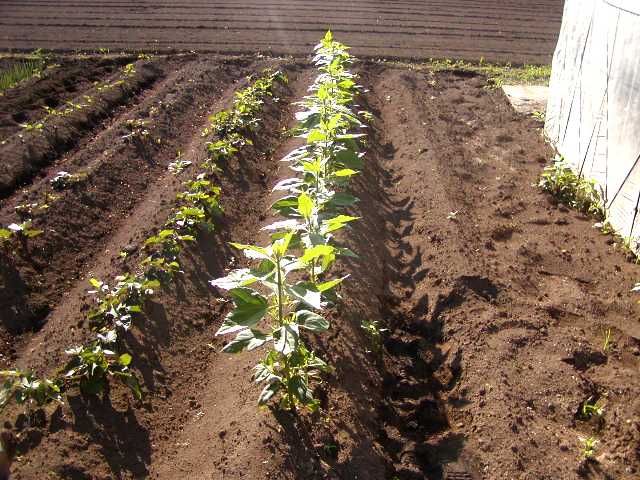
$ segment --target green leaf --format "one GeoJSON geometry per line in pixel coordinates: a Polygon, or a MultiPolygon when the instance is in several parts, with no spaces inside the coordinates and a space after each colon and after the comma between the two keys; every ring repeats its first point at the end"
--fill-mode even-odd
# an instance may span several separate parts
{"type": "Polygon", "coordinates": [[[330,325],[330,322],[322,316],[310,311],[306,310],[300,310],[296,312],[296,322],[299,326],[307,329],[314,332],[324,332],[328,330],[330,325]]]}
{"type": "Polygon", "coordinates": [[[277,257],[281,257],[285,255],[289,247],[292,237],[293,239],[294,232],[287,232],[283,237],[278,239],[274,241],[272,245],[272,249],[274,253],[277,257]]]}
{"type": "Polygon", "coordinates": [[[132,357],[130,354],[126,353],[123,354],[119,356],[119,363],[124,366],[128,366],[131,362],[132,361],[132,357]]]}
{"type": "Polygon", "coordinates": [[[258,405],[264,405],[282,388],[282,384],[278,382],[274,382],[265,386],[260,395],[258,401],[258,405]]]}
{"type": "Polygon", "coordinates": [[[122,381],[129,387],[133,394],[136,399],[141,400],[142,398],[142,393],[140,385],[138,380],[136,376],[131,373],[127,373],[126,375],[122,375],[122,381]]]}
{"type": "Polygon", "coordinates": [[[228,290],[249,285],[255,282],[257,279],[248,268],[244,268],[231,271],[227,276],[213,280],[209,282],[212,286],[221,288],[225,290],[228,290]]]}
{"type": "Polygon", "coordinates": [[[328,281],[322,283],[317,285],[317,287],[318,291],[323,292],[327,291],[333,288],[347,278],[348,278],[349,275],[344,276],[344,277],[328,281]]]}
{"type": "Polygon", "coordinates": [[[309,389],[307,381],[303,377],[299,375],[294,375],[290,380],[288,387],[294,394],[297,399],[304,405],[312,403],[314,399],[311,390],[309,389]]]}
{"type": "Polygon", "coordinates": [[[252,350],[261,346],[272,338],[257,330],[246,329],[240,332],[239,332],[235,339],[227,344],[222,351],[226,353],[237,353],[243,350],[243,349],[252,350]]]}
{"type": "Polygon", "coordinates": [[[301,261],[307,264],[311,263],[310,262],[323,256],[328,256],[333,255],[335,251],[335,247],[329,245],[323,244],[325,245],[317,245],[313,247],[306,249],[300,260],[301,261]]]}
{"type": "Polygon", "coordinates": [[[288,324],[283,326],[278,330],[279,336],[274,342],[274,349],[284,355],[288,355],[292,352],[296,350],[299,338],[298,324],[288,324]]]}
{"type": "Polygon", "coordinates": [[[339,216],[323,221],[322,223],[324,232],[329,233],[340,229],[344,227],[346,223],[359,219],[361,217],[356,217],[345,215],[337,215],[339,216]]]}
{"type": "Polygon", "coordinates": [[[327,138],[325,134],[321,131],[317,129],[315,129],[310,132],[309,133],[307,137],[307,143],[309,144],[321,142],[325,141],[327,138]]]}
{"type": "Polygon", "coordinates": [[[315,309],[320,310],[321,308],[321,293],[314,285],[304,282],[300,282],[295,285],[290,287],[288,286],[285,287],[290,296],[315,309]]]}
{"type": "Polygon", "coordinates": [[[28,238],[32,238],[40,235],[45,232],[43,230],[33,229],[27,229],[22,231],[23,235],[28,238]]]}
{"type": "Polygon", "coordinates": [[[299,195],[298,200],[298,211],[304,218],[308,220],[311,216],[313,209],[314,205],[312,199],[304,192],[299,195]]]}
{"type": "Polygon", "coordinates": [[[338,177],[347,177],[352,176],[358,173],[357,171],[347,168],[343,169],[341,169],[334,172],[334,175],[338,177]]]}
{"type": "Polygon", "coordinates": [[[250,245],[235,243],[231,242],[230,245],[237,249],[242,250],[247,258],[258,259],[267,259],[271,260],[270,252],[266,248],[250,245]]]}
{"type": "Polygon", "coordinates": [[[342,207],[348,207],[356,203],[359,200],[354,196],[347,193],[341,192],[335,194],[332,198],[330,202],[333,206],[342,207]]]}
{"type": "Polygon", "coordinates": [[[258,293],[248,288],[235,288],[229,291],[234,298],[235,308],[229,313],[216,335],[221,335],[242,330],[248,327],[253,327],[266,315],[268,308],[268,300],[258,293]]]}
{"type": "Polygon", "coordinates": [[[11,230],[0,228],[0,239],[5,240],[9,239],[11,238],[13,234],[11,230]]]}

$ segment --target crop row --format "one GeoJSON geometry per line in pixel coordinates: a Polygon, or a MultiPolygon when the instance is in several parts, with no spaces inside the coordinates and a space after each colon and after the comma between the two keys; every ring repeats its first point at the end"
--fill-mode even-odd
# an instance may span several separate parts
{"type": "MultiPolygon", "coordinates": [[[[11,223],[5,228],[0,227],[0,243],[7,251],[8,243],[17,240],[22,248],[26,251],[26,242],[30,238],[43,234],[45,232],[33,227],[33,221],[30,217],[36,211],[46,211],[59,197],[48,192],[43,194],[41,202],[17,205],[16,212],[21,218],[19,223],[11,223]]],[[[93,96],[83,95],[84,103],[67,102],[65,107],[56,109],[44,106],[47,115],[37,122],[20,124],[24,131],[38,132],[46,135],[50,119],[67,117],[75,112],[81,111],[91,106],[97,100],[93,96]]],[[[112,81],[96,82],[95,87],[98,97],[104,92],[126,84],[127,80],[131,79],[136,73],[135,64],[130,63],[122,67],[120,78],[112,81]]],[[[65,188],[81,179],[82,175],[60,171],[51,181],[52,187],[57,190],[65,188]]],[[[129,135],[136,134],[134,121],[129,121],[126,126],[133,132],[129,135]]],[[[150,56],[142,53],[139,59],[144,60],[150,60],[150,56]]],[[[55,136],[56,125],[52,125],[50,134],[55,136]]],[[[22,140],[23,134],[17,134],[22,140]]]]}
{"type": "Polygon", "coordinates": [[[364,126],[359,117],[369,117],[367,112],[354,113],[354,98],[360,89],[349,69],[353,59],[346,46],[333,40],[331,32],[327,32],[321,43],[315,47],[316,54],[313,61],[319,72],[306,97],[298,105],[303,109],[295,115],[299,122],[295,133],[306,142],[282,158],[296,175],[278,182],[273,190],[283,195],[271,207],[281,219],[263,228],[270,236],[270,243],[265,246],[231,243],[251,261],[251,267],[238,269],[210,283],[215,287],[227,290],[234,304],[216,335],[236,334],[222,351],[234,353],[266,346],[266,356],[255,366],[253,377],[255,382],[264,385],[258,403],[262,405],[279,396],[281,409],[295,410],[299,404],[315,411],[320,404],[313,394],[313,380],[330,367],[305,345],[301,332],[305,330],[318,333],[328,331],[330,323],[322,311],[338,300],[336,288],[346,277],[338,278],[331,275],[331,267],[339,257],[354,257],[354,253],[340,244],[334,234],[358,218],[343,212],[358,200],[347,191],[349,180],[363,169],[363,159],[358,138],[365,134],[355,132],[364,126]]]}
{"type": "Polygon", "coordinates": [[[257,117],[266,96],[271,96],[274,82],[287,80],[281,72],[268,71],[248,87],[237,93],[231,108],[211,116],[209,124],[201,134],[212,139],[206,143],[209,157],[201,166],[202,170],[193,180],[185,182],[185,190],[177,195],[178,205],[172,211],[163,227],[144,241],[145,258],[140,261],[137,273],[126,273],[115,278],[111,286],[100,280],[92,278],[90,282],[93,288],[89,293],[95,297],[95,307],[88,312],[87,320],[96,337],[88,343],[67,349],[70,360],[58,369],[52,378],[41,377],[32,371],[10,370],[0,371],[3,383],[0,389],[0,408],[13,401],[23,406],[28,416],[34,406],[40,406],[53,401],[62,402],[62,393],[76,386],[85,394],[96,394],[102,391],[110,378],[116,378],[129,387],[136,398],[142,395],[137,376],[129,369],[132,359],[131,353],[124,352],[122,336],[130,329],[137,314],[141,313],[145,302],[158,288],[169,283],[181,269],[178,256],[186,243],[194,241],[199,232],[213,229],[213,220],[221,210],[218,202],[220,190],[211,180],[217,169],[216,162],[229,158],[251,140],[244,136],[258,123],[257,117]]]}

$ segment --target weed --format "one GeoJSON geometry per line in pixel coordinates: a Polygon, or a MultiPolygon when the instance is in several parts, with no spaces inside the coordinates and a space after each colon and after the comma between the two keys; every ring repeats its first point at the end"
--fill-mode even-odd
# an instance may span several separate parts
{"type": "Polygon", "coordinates": [[[471,72],[487,76],[490,88],[499,88],[504,85],[513,84],[544,85],[548,85],[551,73],[551,65],[532,65],[514,66],[509,63],[503,65],[493,64],[482,61],[476,64],[462,60],[444,59],[431,59],[423,66],[428,70],[436,72],[441,71],[448,71],[455,70],[471,72]]]}
{"type": "Polygon", "coordinates": [[[29,123],[24,123],[18,125],[26,131],[40,131],[44,129],[44,122],[40,121],[41,122],[29,123]]]}
{"type": "Polygon", "coordinates": [[[543,190],[550,193],[556,197],[562,202],[571,207],[600,219],[605,219],[606,217],[602,193],[598,189],[595,180],[588,180],[575,174],[572,169],[566,162],[562,156],[557,155],[552,164],[544,168],[539,184],[543,190]]]}
{"type": "Polygon", "coordinates": [[[43,60],[39,58],[35,58],[18,62],[7,68],[0,71],[0,92],[4,91],[15,86],[22,81],[31,77],[40,75],[45,65],[43,60]]]}

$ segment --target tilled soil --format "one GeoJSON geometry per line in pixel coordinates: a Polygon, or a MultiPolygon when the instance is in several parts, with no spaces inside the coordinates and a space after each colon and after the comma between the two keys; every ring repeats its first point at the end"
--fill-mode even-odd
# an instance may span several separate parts
{"type": "MultiPolygon", "coordinates": [[[[256,409],[258,387],[250,382],[251,369],[262,352],[230,356],[219,353],[223,340],[213,336],[229,307],[206,282],[242,262],[225,242],[264,242],[268,238],[258,230],[269,221],[270,188],[288,173],[278,160],[299,142],[281,134],[294,125],[292,103],[304,95],[314,73],[306,64],[212,59],[194,56],[173,64],[160,81],[68,156],[70,167],[85,168],[94,152],[113,147],[115,161],[106,156],[96,167],[112,186],[107,189],[91,177],[65,193],[56,214],[35,222],[58,231],[67,222],[78,226],[61,235],[43,235],[32,248],[32,258],[3,257],[3,265],[13,265],[13,277],[4,275],[4,290],[23,281],[25,290],[6,297],[17,306],[30,297],[29,261],[39,261],[40,275],[59,276],[56,287],[39,287],[48,314],[34,315],[29,328],[10,330],[3,310],[6,340],[2,365],[50,371],[64,359],[63,349],[88,334],[81,315],[86,306],[86,277],[111,278],[133,264],[117,255],[125,246],[134,258],[145,235],[163,222],[181,183],[196,171],[189,168],[177,178],[165,171],[177,148],[196,165],[205,159],[204,139],[199,135],[207,115],[227,106],[234,91],[245,84],[244,75],[274,63],[285,69],[291,81],[266,106],[253,144],[222,167],[219,177],[224,213],[214,230],[180,256],[184,274],[150,302],[127,340],[146,395],[139,403],[116,383],[104,398],[84,398],[74,392],[63,407],[50,406],[29,426],[13,407],[2,415],[19,437],[19,457],[14,466],[15,478],[130,479],[134,478],[421,479],[520,479],[637,478],[640,465],[639,305],[631,290],[639,269],[583,216],[558,204],[534,185],[551,152],[540,135],[538,121],[515,114],[501,92],[485,88],[486,79],[463,72],[431,73],[377,63],[357,64],[366,91],[359,102],[374,114],[366,144],[366,169],[353,186],[360,200],[353,213],[363,217],[342,238],[361,258],[339,264],[336,274],[349,274],[339,306],[330,312],[332,330],[308,339],[334,369],[316,389],[322,411],[295,417],[272,409],[256,409]],[[143,151],[119,140],[121,121],[142,114],[172,94],[176,107],[158,118],[158,133],[168,144],[143,151]],[[378,321],[387,331],[379,352],[359,325],[364,320],[378,321]],[[589,398],[605,406],[602,418],[585,419],[578,411],[589,398]],[[594,461],[582,461],[580,438],[599,438],[594,461]],[[48,251],[65,256],[66,270],[50,254],[50,267],[37,257],[48,251]],[[610,329],[612,340],[603,350],[604,332],[610,329]],[[70,235],[87,229],[92,236],[70,235]]],[[[4,200],[0,211],[7,216],[20,196],[33,194],[47,180],[50,171],[4,200]]]]}
{"type": "Polygon", "coordinates": [[[85,49],[95,51],[106,48],[113,50],[192,50],[230,54],[262,52],[266,53],[306,55],[326,29],[330,28],[360,56],[411,59],[420,59],[448,57],[518,63],[550,63],[560,27],[563,0],[424,0],[359,0],[355,2],[326,1],[321,4],[307,0],[259,2],[255,0],[171,2],[167,0],[106,1],[48,0],[3,1],[0,5],[0,49],[26,49],[41,48],[61,50],[85,49]]]}

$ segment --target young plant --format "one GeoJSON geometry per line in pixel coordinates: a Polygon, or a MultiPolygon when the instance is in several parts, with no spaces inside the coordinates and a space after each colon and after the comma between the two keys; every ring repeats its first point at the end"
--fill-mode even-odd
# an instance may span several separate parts
{"type": "Polygon", "coordinates": [[[378,321],[365,320],[361,323],[361,327],[369,339],[372,345],[373,351],[377,356],[381,356],[383,352],[383,346],[382,337],[384,333],[388,332],[388,329],[384,328],[380,328],[378,321]]]}
{"type": "Polygon", "coordinates": [[[142,395],[138,379],[129,369],[132,358],[130,354],[126,353],[119,355],[107,346],[116,342],[117,336],[113,329],[103,334],[99,334],[98,339],[85,346],[79,346],[68,349],[66,353],[72,357],[63,369],[65,384],[78,384],[82,393],[96,395],[104,391],[109,377],[114,377],[129,387],[136,399],[141,399],[142,395]]]}
{"type": "Polygon", "coordinates": [[[604,331],[604,335],[603,346],[602,348],[604,353],[607,354],[609,351],[611,346],[612,332],[612,328],[608,328],[604,331]]]}
{"type": "Polygon", "coordinates": [[[55,190],[62,190],[68,188],[72,185],[81,181],[85,176],[80,174],[72,174],[68,172],[64,171],[59,171],[50,181],[51,186],[55,190]]]}
{"type": "Polygon", "coordinates": [[[19,405],[23,405],[25,409],[25,414],[30,419],[34,407],[39,407],[51,402],[56,401],[62,403],[61,390],[59,385],[54,381],[44,378],[38,378],[31,372],[24,372],[16,370],[4,370],[0,372],[0,377],[3,381],[0,391],[0,409],[4,408],[12,399],[19,405]]]}
{"type": "Polygon", "coordinates": [[[149,121],[140,119],[130,119],[126,121],[125,126],[130,132],[122,137],[122,138],[126,140],[133,139],[140,141],[148,137],[150,133],[148,127],[149,121]]]}
{"type": "Polygon", "coordinates": [[[601,401],[597,401],[593,402],[591,398],[586,401],[583,404],[580,411],[581,416],[585,419],[589,419],[594,416],[599,417],[597,418],[602,418],[604,414],[604,408],[600,402],[601,401]]]}
{"type": "Polygon", "coordinates": [[[579,438],[582,445],[581,453],[581,457],[585,459],[592,459],[595,454],[595,451],[599,442],[596,438],[592,437],[584,438],[579,438]]]}
{"type": "Polygon", "coordinates": [[[294,411],[297,405],[303,405],[314,411],[320,405],[311,392],[311,381],[322,371],[327,370],[327,365],[304,345],[300,333],[301,329],[317,332],[325,332],[329,327],[329,321],[316,312],[324,309],[321,293],[337,286],[340,280],[317,284],[302,281],[294,282],[289,278],[292,273],[304,268],[304,263],[289,250],[295,233],[289,231],[282,238],[275,240],[267,247],[237,244],[231,245],[243,251],[250,260],[259,260],[258,266],[233,271],[228,276],[212,281],[211,285],[230,291],[235,307],[228,315],[216,335],[236,334],[235,338],[223,348],[224,352],[235,353],[268,345],[269,351],[263,360],[255,367],[254,378],[256,382],[266,384],[257,402],[263,406],[275,395],[280,394],[280,407],[294,411]],[[266,320],[266,326],[260,327],[262,320],[266,320]]]}
{"type": "Polygon", "coordinates": [[[120,327],[126,331],[130,328],[134,314],[141,312],[146,297],[154,294],[154,290],[160,287],[160,282],[156,279],[149,279],[145,277],[127,274],[115,277],[116,285],[112,288],[103,282],[94,278],[89,279],[89,283],[95,288],[87,293],[94,295],[97,306],[89,312],[88,318],[92,326],[99,330],[120,327]]]}
{"type": "Polygon", "coordinates": [[[27,239],[42,235],[43,231],[38,229],[32,228],[32,220],[28,219],[19,224],[13,223],[6,228],[0,228],[0,242],[6,242],[17,237],[25,248],[27,239]]]}

